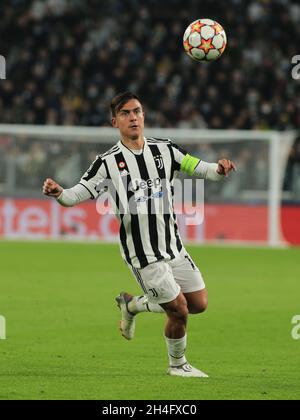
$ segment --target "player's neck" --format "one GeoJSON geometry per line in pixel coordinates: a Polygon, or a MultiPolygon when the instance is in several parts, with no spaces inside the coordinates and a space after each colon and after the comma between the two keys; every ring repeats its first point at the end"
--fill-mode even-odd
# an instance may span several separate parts
{"type": "Polygon", "coordinates": [[[122,143],[128,148],[132,150],[139,150],[143,149],[145,142],[145,141],[144,137],[140,137],[138,139],[134,140],[133,140],[129,138],[122,138],[122,143]]]}

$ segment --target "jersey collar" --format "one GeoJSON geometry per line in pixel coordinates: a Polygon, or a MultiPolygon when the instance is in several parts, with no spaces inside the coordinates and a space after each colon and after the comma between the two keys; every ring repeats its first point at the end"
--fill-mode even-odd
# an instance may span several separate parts
{"type": "MultiPolygon", "coordinates": [[[[123,144],[124,143],[120,140],[118,143],[119,147],[124,150],[125,149],[135,155],[133,151],[123,144]]],[[[147,138],[145,136],[144,139],[144,144],[142,153],[143,155],[145,151],[148,146],[147,142],[147,138]]]]}

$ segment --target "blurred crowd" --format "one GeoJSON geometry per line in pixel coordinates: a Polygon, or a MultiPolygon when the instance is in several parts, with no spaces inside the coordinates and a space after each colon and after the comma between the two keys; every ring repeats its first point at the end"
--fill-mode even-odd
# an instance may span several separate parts
{"type": "MultiPolygon", "coordinates": [[[[146,112],[146,125],[160,127],[284,130],[294,129],[300,127],[300,81],[292,78],[292,57],[300,54],[300,3],[294,0],[230,0],[221,2],[217,0],[165,0],[1,0],[0,54],[5,56],[7,64],[7,80],[0,81],[0,123],[93,126],[106,126],[110,124],[109,105],[113,96],[120,91],[132,90],[142,97],[146,112]],[[228,49],[220,60],[214,63],[195,63],[183,52],[182,37],[186,26],[196,19],[204,17],[215,19],[223,25],[228,35],[228,49]]],[[[0,137],[0,192],[8,182],[23,189],[40,189],[40,180],[50,174],[65,186],[73,185],[86,167],[101,151],[93,145],[56,142],[42,142],[19,138],[16,143],[5,137],[0,137]]],[[[268,183],[267,150],[254,144],[243,144],[235,149],[205,146],[192,150],[204,159],[214,161],[219,155],[230,156],[237,161],[240,170],[239,177],[222,187],[215,185],[209,187],[208,195],[222,199],[236,199],[242,191],[265,191],[268,183]]],[[[300,197],[300,145],[298,141],[290,154],[284,189],[291,192],[293,197],[300,197]]]]}
{"type": "MultiPolygon", "coordinates": [[[[39,141],[24,137],[19,137],[15,140],[10,137],[0,136],[0,194],[5,192],[23,196],[29,196],[33,193],[40,195],[42,181],[50,176],[63,186],[67,188],[77,184],[96,155],[103,153],[110,148],[112,144],[95,145],[84,139],[80,142],[67,142],[48,140],[39,141]]],[[[213,144],[185,145],[186,150],[193,155],[201,157],[204,161],[215,162],[222,156],[230,156],[238,165],[239,176],[231,177],[229,182],[221,183],[206,183],[205,190],[207,201],[221,202],[252,201],[266,200],[268,184],[268,166],[266,162],[268,158],[268,143],[260,141],[254,142],[241,141],[241,142],[225,145],[221,143],[213,144]]],[[[185,177],[182,173],[181,178],[185,177]]]]}
{"type": "Polygon", "coordinates": [[[291,77],[292,57],[299,54],[300,26],[300,6],[297,0],[230,0],[226,1],[212,0],[111,0],[107,1],[91,0],[1,0],[0,54],[5,55],[7,62],[7,80],[0,83],[0,114],[2,123],[48,124],[102,126],[109,124],[108,106],[112,97],[119,91],[131,90],[140,95],[146,105],[148,126],[167,127],[261,129],[288,129],[300,126],[300,83],[291,77]],[[195,63],[183,53],[182,38],[185,29],[190,22],[202,17],[210,17],[220,22],[226,30],[229,42],[227,51],[219,61],[209,64],[195,63]]]}
{"type": "Polygon", "coordinates": [[[298,137],[289,155],[285,177],[284,184],[284,191],[291,192],[291,199],[295,200],[300,201],[300,137],[298,137]]]}
{"type": "MultiPolygon", "coordinates": [[[[57,140],[38,140],[25,136],[12,137],[0,135],[0,196],[10,194],[24,196],[40,196],[42,181],[50,176],[67,189],[79,182],[80,178],[97,156],[111,148],[111,143],[97,145],[84,138],[79,142],[69,142],[57,140]]],[[[241,141],[232,143],[191,144],[183,146],[189,153],[209,162],[215,162],[221,157],[229,157],[238,165],[238,176],[230,177],[230,182],[220,183],[207,183],[205,189],[207,201],[219,202],[266,202],[268,197],[269,171],[268,161],[269,157],[269,147],[267,142],[259,141],[241,141]]],[[[291,150],[287,164],[284,182],[284,199],[295,202],[300,200],[300,136],[291,150]]]]}
{"type": "Polygon", "coordinates": [[[88,144],[84,139],[79,143],[56,141],[51,140],[47,141],[42,141],[30,139],[25,136],[14,139],[9,136],[0,137],[0,167],[2,167],[2,177],[0,172],[0,183],[9,191],[6,184],[9,182],[14,184],[13,190],[18,190],[27,192],[31,190],[38,190],[40,194],[41,184],[44,179],[51,176],[65,187],[70,187],[79,182],[80,178],[98,154],[111,148],[111,144],[104,145],[99,148],[92,144],[88,144]],[[4,159],[1,163],[1,157],[4,159]]]}

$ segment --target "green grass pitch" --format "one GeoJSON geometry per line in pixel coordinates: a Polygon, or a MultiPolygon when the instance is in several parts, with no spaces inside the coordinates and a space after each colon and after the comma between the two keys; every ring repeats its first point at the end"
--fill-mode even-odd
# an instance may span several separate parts
{"type": "Polygon", "coordinates": [[[31,243],[2,241],[0,245],[0,314],[5,316],[7,325],[7,340],[0,340],[0,399],[119,399],[123,400],[140,399],[300,399],[300,341],[292,340],[292,317],[300,314],[300,249],[283,250],[204,247],[193,247],[188,249],[204,275],[210,296],[209,310],[205,314],[190,317],[188,328],[188,361],[211,375],[208,380],[169,377],[165,374],[167,361],[163,332],[164,316],[160,314],[140,314],[137,320],[136,338],[129,343],[119,335],[118,327],[119,313],[113,298],[122,290],[140,294],[139,288],[126,265],[122,262],[117,245],[62,243],[31,243]]]}

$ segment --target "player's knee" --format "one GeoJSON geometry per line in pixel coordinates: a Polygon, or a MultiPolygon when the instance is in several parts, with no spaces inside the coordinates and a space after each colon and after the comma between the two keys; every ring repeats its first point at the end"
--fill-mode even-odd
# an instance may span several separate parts
{"type": "Polygon", "coordinates": [[[185,298],[181,293],[177,298],[177,299],[170,303],[161,305],[165,310],[169,318],[173,320],[175,322],[177,321],[186,323],[189,312],[188,306],[185,298]]]}
{"type": "Polygon", "coordinates": [[[195,303],[189,308],[189,312],[192,314],[198,314],[202,313],[206,311],[208,306],[208,299],[206,298],[204,298],[199,301],[200,302],[195,303]]]}
{"type": "Polygon", "coordinates": [[[179,305],[175,314],[176,317],[181,320],[185,322],[186,322],[187,318],[188,318],[189,312],[188,307],[186,303],[182,303],[184,304],[179,305]]]}
{"type": "Polygon", "coordinates": [[[187,305],[184,305],[184,306],[180,308],[179,313],[179,317],[186,319],[187,319],[188,315],[189,315],[189,311],[187,305]]]}
{"type": "Polygon", "coordinates": [[[198,314],[203,313],[207,310],[208,304],[207,302],[205,303],[200,304],[197,308],[197,312],[198,314]]]}
{"type": "Polygon", "coordinates": [[[175,310],[171,312],[169,312],[169,316],[175,320],[175,321],[182,322],[186,323],[189,313],[189,312],[187,304],[181,303],[183,304],[177,305],[175,310]]]}

